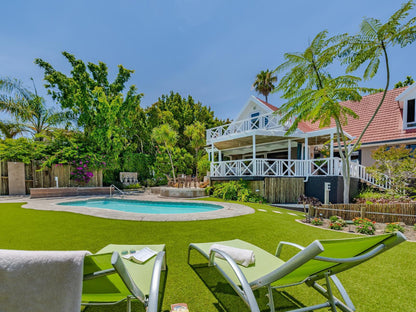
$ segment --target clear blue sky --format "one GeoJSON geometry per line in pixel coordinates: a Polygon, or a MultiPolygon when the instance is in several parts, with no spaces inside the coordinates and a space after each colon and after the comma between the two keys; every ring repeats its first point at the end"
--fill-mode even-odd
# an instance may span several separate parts
{"type": "MultiPolygon", "coordinates": [[[[60,52],[67,51],[87,62],[103,61],[107,64],[113,78],[119,63],[135,71],[130,83],[136,85],[139,91],[145,94],[141,105],[147,106],[157,101],[158,97],[172,90],[184,96],[190,95],[196,100],[212,108],[220,118],[234,118],[250,96],[256,93],[250,89],[257,73],[264,69],[273,69],[282,62],[284,53],[301,51],[319,31],[326,29],[332,34],[346,33],[355,34],[363,17],[375,17],[384,21],[405,1],[393,0],[303,0],[282,1],[244,0],[183,0],[147,1],[141,0],[97,1],[93,0],[49,1],[2,1],[2,16],[0,20],[0,77],[13,77],[21,79],[30,87],[30,77],[34,77],[41,94],[46,94],[43,84],[43,71],[33,64],[34,59],[39,57],[50,63],[56,68],[68,74],[70,69],[60,52]]],[[[416,43],[403,49],[397,48],[390,50],[392,78],[392,85],[409,74],[416,79],[416,43]]],[[[384,87],[385,73],[381,72],[366,85],[379,88],[384,87]]],[[[283,103],[278,94],[269,96],[269,102],[277,106],[283,103]]],[[[50,98],[47,103],[54,104],[50,98]]]]}

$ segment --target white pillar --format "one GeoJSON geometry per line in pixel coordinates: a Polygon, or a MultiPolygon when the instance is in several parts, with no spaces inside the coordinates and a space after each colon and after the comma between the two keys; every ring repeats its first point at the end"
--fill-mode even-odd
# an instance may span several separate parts
{"type": "Polygon", "coordinates": [[[305,160],[308,160],[309,158],[309,150],[308,141],[308,137],[305,137],[305,160]]]}
{"type": "Polygon", "coordinates": [[[330,135],[330,158],[333,158],[334,156],[334,144],[333,142],[334,136],[332,132],[330,135]]]}
{"type": "Polygon", "coordinates": [[[257,175],[256,157],[256,140],[255,135],[252,136],[253,152],[253,157],[252,155],[253,163],[253,171],[254,175],[257,175]]]}
{"type": "Polygon", "coordinates": [[[306,161],[309,159],[309,150],[308,141],[308,137],[305,137],[305,148],[304,152],[305,158],[304,156],[305,162],[305,170],[304,174],[309,177],[310,167],[306,161]]]}
{"type": "Polygon", "coordinates": [[[213,163],[214,159],[214,146],[212,143],[211,148],[211,157],[210,161],[212,161],[213,163]]]}
{"type": "Polygon", "coordinates": [[[289,138],[288,143],[288,160],[291,160],[291,141],[289,138]]]}
{"type": "Polygon", "coordinates": [[[221,162],[222,160],[222,154],[220,150],[218,152],[218,161],[221,162]]]}

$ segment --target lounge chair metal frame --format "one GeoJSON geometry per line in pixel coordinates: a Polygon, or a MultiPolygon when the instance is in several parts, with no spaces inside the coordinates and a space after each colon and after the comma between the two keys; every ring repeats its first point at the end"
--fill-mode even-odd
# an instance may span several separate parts
{"type": "Polygon", "coordinates": [[[166,266],[165,251],[161,251],[157,253],[152,273],[150,289],[149,295],[146,297],[133,280],[123,262],[118,252],[114,251],[111,257],[111,263],[114,268],[94,272],[89,274],[85,274],[83,278],[84,281],[98,278],[113,274],[118,274],[125,285],[132,295],[128,296],[124,299],[114,302],[83,302],[82,305],[112,305],[117,304],[125,300],[127,301],[127,312],[131,312],[131,303],[132,299],[137,299],[142,302],[147,309],[147,312],[157,312],[161,272],[166,270],[166,266]]]}
{"type": "Polygon", "coordinates": [[[260,312],[256,299],[252,291],[262,287],[267,287],[268,305],[271,311],[275,311],[272,289],[283,288],[302,284],[304,283],[316,290],[328,300],[324,303],[292,310],[290,312],[302,312],[325,308],[329,308],[333,311],[337,311],[337,307],[344,312],[354,312],[355,308],[347,292],[340,281],[336,276],[333,269],[339,273],[363,262],[392,247],[406,240],[402,233],[398,232],[391,235],[397,238],[387,246],[382,242],[372,247],[364,253],[351,258],[332,258],[319,256],[324,250],[323,245],[317,240],[305,247],[289,242],[279,242],[275,255],[278,259],[284,246],[292,246],[301,250],[286,262],[276,269],[254,281],[248,282],[241,269],[229,255],[223,251],[213,248],[208,254],[196,244],[190,244],[188,248],[188,264],[190,264],[190,256],[191,250],[196,250],[209,261],[208,265],[216,268],[251,310],[253,312],[260,312]],[[307,277],[300,282],[278,286],[272,286],[271,284],[279,280],[311,260],[318,260],[335,264],[331,268],[307,277]],[[221,255],[232,269],[238,280],[241,286],[237,285],[224,271],[216,262],[216,254],[221,255]],[[331,286],[330,279],[342,296],[343,301],[335,297],[331,286]],[[326,288],[318,284],[316,281],[324,278],[326,288]]]}

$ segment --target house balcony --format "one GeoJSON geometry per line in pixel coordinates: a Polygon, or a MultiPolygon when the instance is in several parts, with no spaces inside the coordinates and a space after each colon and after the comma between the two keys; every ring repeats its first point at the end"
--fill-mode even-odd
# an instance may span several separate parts
{"type": "MultiPolygon", "coordinates": [[[[301,177],[306,178],[312,176],[342,176],[342,162],[341,158],[334,157],[332,158],[327,158],[303,160],[275,159],[247,159],[215,162],[211,162],[210,174],[211,178],[237,178],[258,177],[301,177]]],[[[358,179],[363,182],[368,183],[383,189],[387,189],[391,187],[390,179],[386,176],[381,176],[377,178],[368,173],[365,167],[351,161],[350,166],[350,176],[358,179]]]]}
{"type": "Polygon", "coordinates": [[[283,136],[284,134],[291,125],[290,121],[283,125],[280,124],[281,117],[276,114],[265,114],[258,116],[233,122],[232,123],[209,129],[206,130],[206,139],[207,145],[212,144],[219,141],[229,140],[244,136],[244,134],[250,135],[256,133],[261,134],[266,132],[263,131],[273,131],[278,133],[283,136]]]}

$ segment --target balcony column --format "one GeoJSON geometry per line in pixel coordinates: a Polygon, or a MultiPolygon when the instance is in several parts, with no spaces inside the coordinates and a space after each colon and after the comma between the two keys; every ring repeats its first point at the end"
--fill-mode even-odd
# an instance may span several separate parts
{"type": "Polygon", "coordinates": [[[212,143],[211,147],[211,151],[210,155],[211,153],[210,161],[214,162],[212,161],[214,161],[214,146],[212,143]]]}
{"type": "Polygon", "coordinates": [[[222,160],[222,154],[220,150],[218,150],[218,161],[221,162],[222,160]]]}
{"type": "Polygon", "coordinates": [[[253,152],[253,157],[252,155],[253,163],[253,175],[257,175],[257,171],[256,156],[256,140],[255,135],[252,136],[253,152]]]}
{"type": "Polygon", "coordinates": [[[310,167],[307,161],[309,158],[309,150],[308,141],[308,137],[305,137],[305,142],[304,147],[305,145],[304,153],[305,167],[305,172],[304,172],[306,176],[309,176],[310,168],[310,167]]]}
{"type": "Polygon", "coordinates": [[[334,138],[334,134],[332,132],[330,135],[330,160],[328,164],[328,171],[330,175],[334,175],[334,159],[333,161],[334,155],[334,141],[333,143],[334,138]]]}
{"type": "Polygon", "coordinates": [[[288,159],[290,162],[291,158],[291,141],[289,138],[288,143],[288,159]]]}

